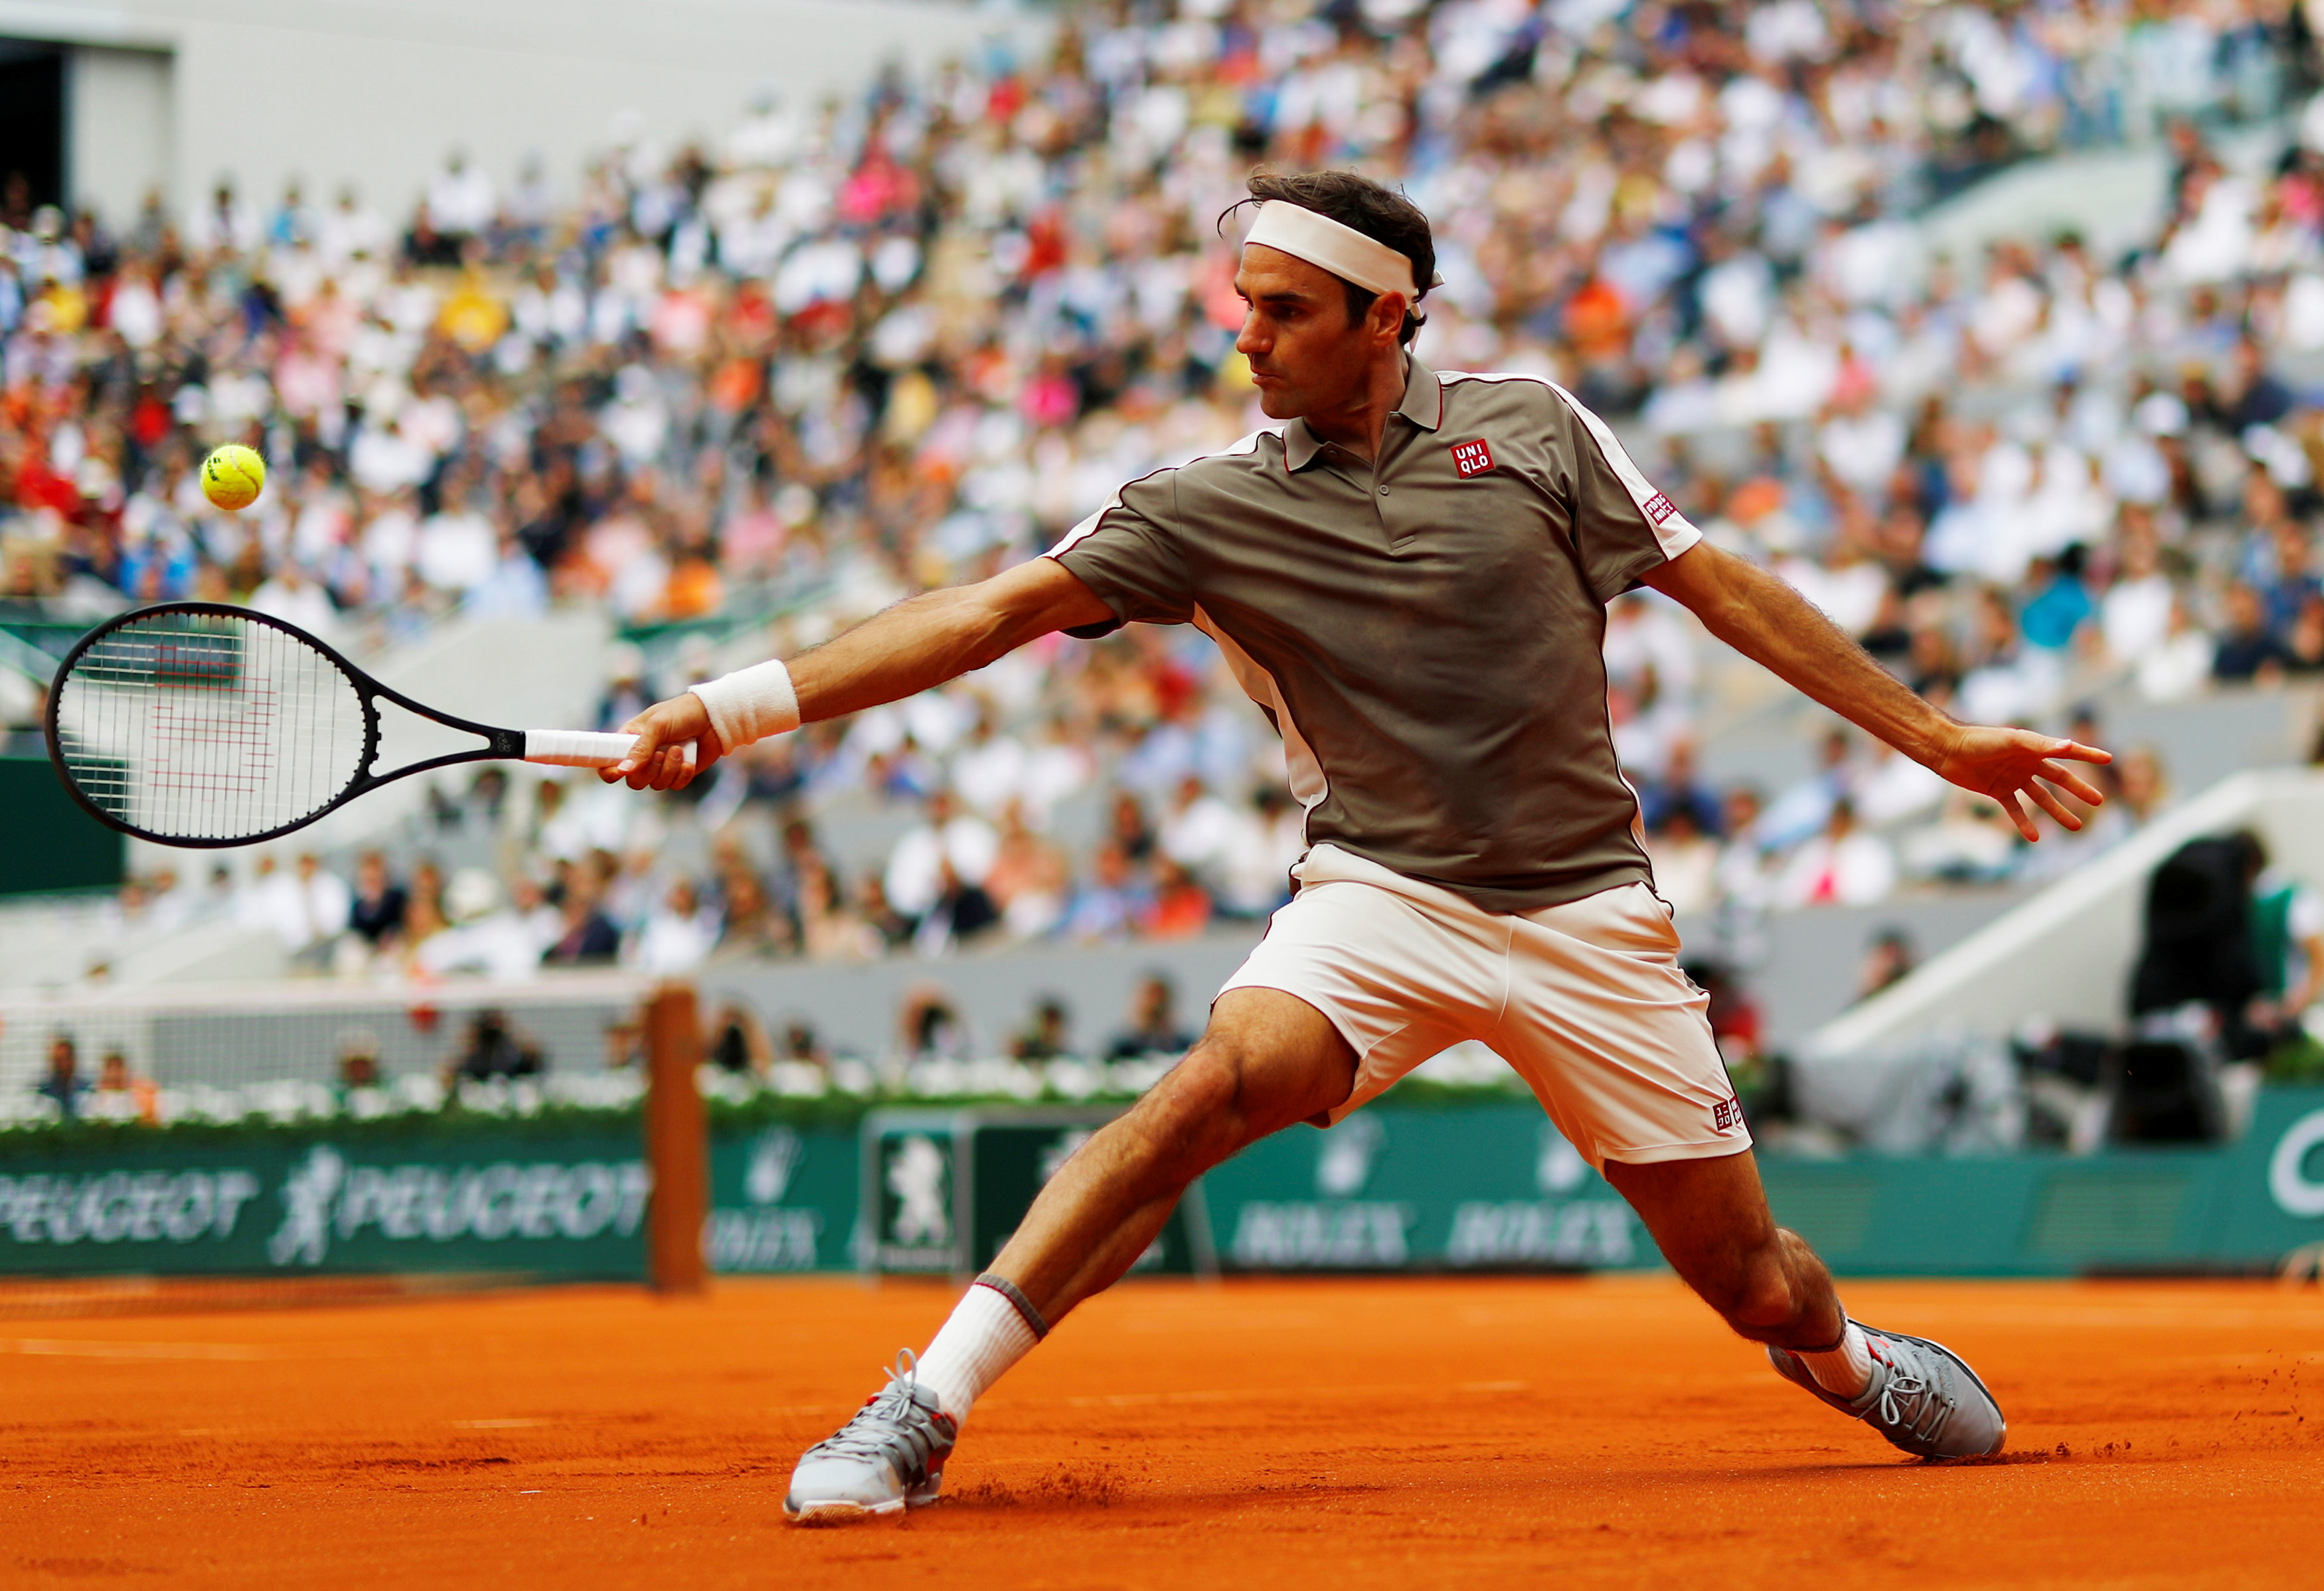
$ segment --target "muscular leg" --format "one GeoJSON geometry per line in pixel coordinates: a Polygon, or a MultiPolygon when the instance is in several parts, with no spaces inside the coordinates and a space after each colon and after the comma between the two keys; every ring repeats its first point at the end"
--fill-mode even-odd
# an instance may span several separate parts
{"type": "Polygon", "coordinates": [[[1096,1133],[1046,1185],[991,1270],[1014,1283],[1050,1323],[1120,1278],[1154,1240],[1193,1179],[1251,1142],[1338,1105],[1352,1091],[1356,1059],[1347,1041],[1315,1007],[1279,991],[1243,987],[1222,995],[1199,1043],[1129,1112],[1096,1133]]]}
{"type": "Polygon", "coordinates": [[[1603,1173],[1639,1215],[1674,1269],[1738,1334],[1755,1341],[1794,1349],[1823,1349],[1840,1340],[1846,1320],[1828,1271],[1803,1239],[1773,1223],[1752,1153],[1747,1151],[1728,1156],[1637,1164],[1607,1161],[1603,1173]]]}
{"type": "Polygon", "coordinates": [[[785,1517],[799,1521],[859,1518],[933,1502],[962,1424],[982,1393],[1035,1346],[1043,1320],[1053,1322],[1119,1278],[1155,1238],[1190,1181],[1248,1143],[1344,1102],[1353,1088],[1356,1057],[1317,1009],[1280,991],[1239,988],[1220,998],[1202,1041],[1127,1114],[1099,1131],[1050,1179],[989,1272],[960,1300],[924,1354],[901,1355],[889,1384],[834,1437],[802,1455],[784,1502],[785,1517]]]}

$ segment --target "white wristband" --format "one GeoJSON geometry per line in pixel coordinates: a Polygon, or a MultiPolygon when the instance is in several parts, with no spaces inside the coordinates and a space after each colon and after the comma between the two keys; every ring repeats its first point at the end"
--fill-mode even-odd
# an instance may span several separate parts
{"type": "Polygon", "coordinates": [[[801,721],[795,690],[783,661],[770,661],[690,688],[703,704],[724,748],[730,753],[754,741],[797,728],[801,721]]]}

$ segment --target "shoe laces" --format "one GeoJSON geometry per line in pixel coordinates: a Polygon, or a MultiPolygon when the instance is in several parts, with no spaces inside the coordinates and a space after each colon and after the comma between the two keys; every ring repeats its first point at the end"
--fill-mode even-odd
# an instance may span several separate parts
{"type": "Polygon", "coordinates": [[[945,1418],[922,1402],[918,1395],[916,1355],[903,1348],[892,1368],[882,1367],[888,1382],[837,1432],[816,1446],[822,1452],[890,1461],[899,1472],[916,1480],[925,1475],[929,1460],[941,1449],[950,1448],[938,1423],[945,1418]]]}
{"type": "Polygon", "coordinates": [[[1955,1406],[1952,1399],[1939,1392],[1920,1367],[1920,1355],[1912,1352],[1907,1346],[1884,1340],[1880,1356],[1891,1372],[1882,1385],[1876,1411],[1882,1424],[1902,1428],[1923,1441],[1934,1441],[1955,1406]]]}

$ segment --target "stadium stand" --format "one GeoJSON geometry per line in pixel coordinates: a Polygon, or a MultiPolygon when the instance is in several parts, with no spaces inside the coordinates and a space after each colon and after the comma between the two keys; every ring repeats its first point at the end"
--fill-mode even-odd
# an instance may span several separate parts
{"type": "MultiPolygon", "coordinates": [[[[271,202],[222,180],[192,214],[65,215],[0,192],[0,717],[29,729],[46,660],[94,616],[154,597],[231,597],[307,624],[383,670],[425,669],[454,708],[460,679],[539,677],[544,714],[582,703],[604,724],[695,676],[820,637],[901,596],[1033,554],[1131,475],[1234,438],[1252,421],[1219,214],[1252,163],[1348,162],[1398,178],[1437,219],[1444,266],[1419,352],[1438,365],[1549,373],[1615,419],[1655,479],[1722,543],[1771,564],[1919,687],[1973,716],[2058,725],[2087,708],[2124,750],[2114,803],[2088,836],[2029,850],[1987,809],[1788,702],[1655,598],[1618,602],[1608,637],[1618,742],[1694,952],[1758,1006],[1738,1041],[1788,1044],[1853,996],[1856,955],[1884,924],[1903,924],[1925,957],[2222,775],[2306,752],[2324,643],[2313,532],[2324,425],[2307,385],[2324,345],[2324,122],[2305,10],[2272,5],[1894,8],[1880,5],[1237,5],[1079,11],[1045,52],[880,79],[819,107],[757,106],[696,147],[613,149],[582,173],[521,174],[449,162],[408,216],[293,190],[271,202]],[[277,484],[254,512],[222,517],[192,487],[193,458],[229,436],[263,448],[277,484]],[[2067,190],[2110,195],[2080,235],[2033,226],[2067,190]]],[[[297,845],[223,876],[142,850],[113,904],[16,907],[7,917],[47,948],[6,976],[57,989],[274,967],[351,976],[604,958],[660,973],[790,958],[867,962],[990,945],[1111,945],[1194,932],[1247,940],[1296,846],[1271,736],[1191,632],[1041,645],[946,690],[762,747],[686,799],[654,804],[519,772],[364,804],[314,837],[306,893],[297,845]],[[342,922],[371,851],[396,912],[342,922]]]]}

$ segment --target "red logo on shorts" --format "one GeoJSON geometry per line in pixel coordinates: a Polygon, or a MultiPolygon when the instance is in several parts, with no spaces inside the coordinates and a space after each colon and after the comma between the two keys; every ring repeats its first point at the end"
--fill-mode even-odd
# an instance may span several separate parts
{"type": "Polygon", "coordinates": [[[1712,1112],[1714,1130],[1722,1133],[1740,1127],[1743,1122],[1743,1113],[1738,1101],[1732,1097],[1714,1103],[1712,1112]]]}
{"type": "Polygon", "coordinates": [[[1665,495],[1658,493],[1644,505],[1644,512],[1653,523],[1658,526],[1677,513],[1674,504],[1665,495]]]}
{"type": "Polygon", "coordinates": [[[1487,442],[1480,439],[1452,444],[1451,450],[1459,476],[1464,479],[1490,472],[1495,467],[1487,442]]]}

